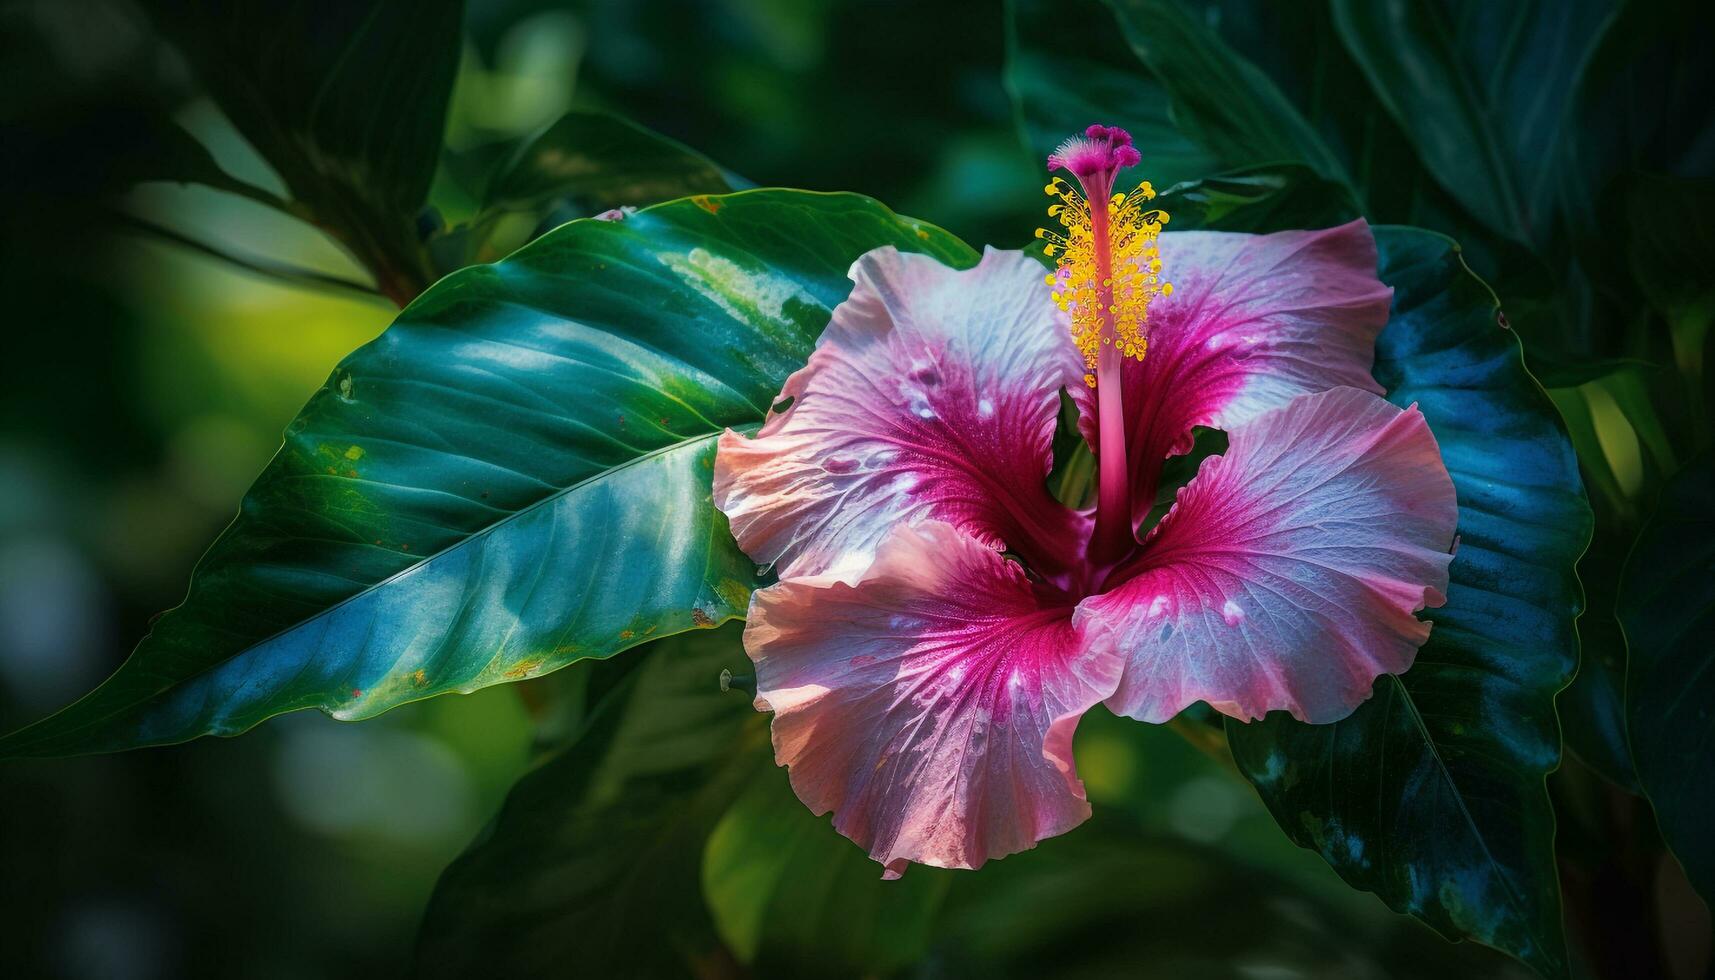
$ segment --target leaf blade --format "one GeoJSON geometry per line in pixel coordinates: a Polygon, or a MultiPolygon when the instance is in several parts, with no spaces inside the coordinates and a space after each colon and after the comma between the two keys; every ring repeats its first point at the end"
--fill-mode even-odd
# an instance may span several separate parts
{"type": "Polygon", "coordinates": [[[199,564],[186,604],[162,617],[119,673],[77,705],[0,740],[0,755],[102,751],[242,730],[279,711],[313,706],[355,719],[422,696],[528,676],[586,656],[603,657],[669,631],[716,624],[742,608],[755,576],[707,498],[714,437],[725,427],[759,423],[787,374],[801,365],[831,310],[851,288],[845,269],[862,252],[887,243],[969,265],[976,255],[952,236],[854,195],[752,191],[657,206],[622,222],[574,221],[501,263],[452,275],[412,305],[386,333],[347,359],[289,428],[286,444],[247,496],[239,517],[199,564]],[[631,562],[594,586],[603,602],[627,600],[633,621],[590,611],[585,628],[560,637],[578,613],[529,596],[536,587],[577,584],[578,559],[631,562]],[[579,538],[613,531],[607,551],[557,544],[558,557],[538,539],[548,528],[579,538]],[[414,611],[414,632],[387,630],[401,621],[391,602],[414,611]],[[685,572],[653,580],[640,572],[652,562],[685,572]],[[449,607],[410,598],[419,584],[449,607]],[[341,604],[372,590],[388,593],[347,608],[341,604]],[[530,607],[530,626],[519,634],[520,602],[530,607]]]}
{"type": "Polygon", "coordinates": [[[561,976],[570,963],[595,975],[691,976],[694,962],[718,962],[725,954],[697,887],[703,844],[721,816],[766,763],[766,741],[761,720],[742,696],[717,690],[718,671],[745,663],[736,627],[654,643],[635,665],[598,664],[605,674],[631,667],[598,704],[580,736],[518,781],[490,826],[444,871],[430,900],[417,941],[412,976],[561,976]]]}

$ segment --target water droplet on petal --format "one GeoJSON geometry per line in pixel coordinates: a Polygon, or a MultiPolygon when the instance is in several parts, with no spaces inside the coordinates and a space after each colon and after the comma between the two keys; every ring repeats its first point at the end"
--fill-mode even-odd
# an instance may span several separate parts
{"type": "Polygon", "coordinates": [[[1230,626],[1236,626],[1243,621],[1245,615],[1243,610],[1235,601],[1228,599],[1222,607],[1222,615],[1226,624],[1230,626]]]}

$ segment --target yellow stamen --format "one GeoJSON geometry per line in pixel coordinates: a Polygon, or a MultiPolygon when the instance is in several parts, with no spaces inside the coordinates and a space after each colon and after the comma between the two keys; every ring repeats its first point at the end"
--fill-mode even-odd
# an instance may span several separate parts
{"type": "Polygon", "coordinates": [[[1095,241],[1089,202],[1067,182],[1054,177],[1044,191],[1058,199],[1047,211],[1061,225],[1061,231],[1037,230],[1036,237],[1045,241],[1044,254],[1057,257],[1058,272],[1048,277],[1057,305],[1070,314],[1070,329],[1087,365],[1086,383],[1094,387],[1098,355],[1104,344],[1115,344],[1124,356],[1142,360],[1147,350],[1148,308],[1157,295],[1171,295],[1172,285],[1159,279],[1161,267],[1157,237],[1169,218],[1165,212],[1145,206],[1156,194],[1147,181],[1127,194],[1116,194],[1106,203],[1107,247],[1111,260],[1111,276],[1102,279],[1097,272],[1099,242],[1095,241]],[[1112,297],[1104,310],[1103,293],[1112,297]]]}

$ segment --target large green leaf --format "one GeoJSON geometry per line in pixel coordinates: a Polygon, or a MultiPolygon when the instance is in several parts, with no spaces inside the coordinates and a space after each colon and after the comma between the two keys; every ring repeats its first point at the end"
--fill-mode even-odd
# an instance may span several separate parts
{"type": "Polygon", "coordinates": [[[1517,976],[1496,953],[1454,947],[1348,890],[1322,867],[1306,868],[1233,774],[1168,731],[1099,712],[1080,727],[1078,753],[1097,813],[1088,825],[971,873],[914,866],[901,881],[881,881],[879,867],[796,799],[765,748],[763,723],[741,694],[719,692],[711,680],[721,666],[744,668],[735,628],[669,639],[630,657],[566,671],[598,692],[575,740],[518,782],[496,822],[443,874],[419,937],[416,973],[426,975],[601,976],[801,976],[1110,976],[1147,966],[1147,975],[1241,977],[1291,973],[1327,977],[1517,976]]]}
{"type": "MultiPolygon", "coordinates": [[[[653,644],[594,707],[582,734],[519,781],[490,827],[442,874],[421,926],[413,974],[427,977],[702,976],[732,972],[708,969],[726,956],[699,893],[699,870],[706,839],[723,813],[767,763],[764,720],[741,694],[719,691],[718,672],[746,664],[735,625],[719,631],[673,638],[653,644]]],[[[607,675],[626,669],[630,663],[599,664],[607,675]]]]}
{"type": "Polygon", "coordinates": [[[848,267],[864,251],[885,245],[926,251],[958,265],[975,262],[974,252],[944,232],[852,195],[769,190],[667,203],[618,222],[584,220],[563,226],[501,264],[467,269],[436,284],[377,339],[345,360],[289,427],[285,445],[246,497],[239,516],[199,563],[186,603],[162,617],[128,662],[98,690],[55,716],[0,740],[3,756],[103,751],[239,732],[279,712],[316,706],[346,720],[369,717],[405,701],[528,677],[581,658],[608,656],[644,640],[742,615],[755,574],[707,499],[714,439],[724,427],[759,423],[787,374],[802,365],[832,309],[849,292],[848,267]]]}
{"type": "Polygon", "coordinates": [[[1346,46],[1367,74],[1377,97],[1415,145],[1429,173],[1476,218],[1495,231],[1525,242],[1545,241],[1555,213],[1559,166],[1575,163],[1570,146],[1569,108],[1583,67],[1595,49],[1616,7],[1615,0],[1580,0],[1574,4],[1552,0],[1499,4],[1468,0],[1451,4],[1416,3],[1409,0],[1332,0],[1335,20],[1346,46]]]}
{"type": "Polygon", "coordinates": [[[1329,178],[1343,178],[1342,166],[1312,128],[1262,71],[1232,51],[1211,28],[1180,4],[1158,0],[1087,0],[1050,4],[1029,0],[1012,0],[1009,23],[1008,81],[1031,148],[1042,154],[1092,121],[1120,125],[1131,130],[1145,158],[1139,173],[1161,186],[1231,168],[1267,163],[1298,162],[1329,178]]]}
{"type": "Polygon", "coordinates": [[[1396,404],[1418,403],[1436,436],[1459,495],[1459,540],[1445,606],[1429,613],[1435,628],[1409,673],[1378,680],[1375,694],[1346,721],[1310,727],[1277,712],[1257,723],[1227,725],[1234,756],[1290,837],[1319,853],[1352,885],[1374,891],[1396,910],[1416,915],[1450,938],[1471,938],[1511,953],[1547,975],[1563,972],[1565,956],[1553,845],[1554,819],[1543,780],[1559,762],[1560,738],[1553,697],[1571,678],[1578,654],[1574,622],[1583,601],[1573,566],[1589,537],[1590,515],[1566,432],[1548,399],[1523,367],[1516,337],[1498,326],[1495,296],[1465,269],[1452,242],[1419,230],[1379,228],[1382,279],[1396,289],[1390,322],[1379,339],[1375,374],[1396,404]]]}
{"type": "Polygon", "coordinates": [[[1629,646],[1626,692],[1627,713],[1638,776],[1654,807],[1662,834],[1707,902],[1715,903],[1715,844],[1708,833],[1715,810],[1715,715],[1710,708],[1715,702],[1715,455],[1706,452],[1686,465],[1663,491],[1660,505],[1640,535],[1625,572],[1619,598],[1619,615],[1629,646]]]}
{"type": "Polygon", "coordinates": [[[828,816],[815,817],[793,794],[784,770],[771,766],[762,771],[715,828],[707,843],[702,878],[704,898],[720,933],[736,956],[761,976],[884,977],[918,960],[926,952],[940,903],[957,872],[915,866],[899,881],[883,881],[881,866],[849,840],[836,833],[828,816]]]}
{"type": "Polygon", "coordinates": [[[1644,517],[1681,460],[1711,439],[1711,378],[1706,370],[1711,322],[1715,320],[1715,287],[1702,271],[1715,261],[1715,181],[1639,175],[1625,181],[1611,220],[1621,223],[1631,287],[1647,305],[1634,310],[1626,345],[1662,362],[1662,367],[1639,361],[1587,362],[1551,392],[1568,423],[1596,509],[1597,532],[1580,567],[1591,609],[1579,623],[1585,653],[1578,679],[1560,700],[1568,745],[1595,769],[1629,789],[1638,787],[1625,728],[1626,643],[1615,614],[1622,569],[1644,517]]]}
{"type": "Polygon", "coordinates": [[[334,4],[287,4],[246,0],[211,6],[189,0],[148,0],[148,8],[181,49],[211,96],[250,143],[276,169],[305,215],[345,243],[372,271],[382,292],[402,303],[419,293],[433,277],[416,232],[417,213],[427,195],[440,152],[447,105],[459,58],[463,4],[460,0],[359,0],[334,4]]]}

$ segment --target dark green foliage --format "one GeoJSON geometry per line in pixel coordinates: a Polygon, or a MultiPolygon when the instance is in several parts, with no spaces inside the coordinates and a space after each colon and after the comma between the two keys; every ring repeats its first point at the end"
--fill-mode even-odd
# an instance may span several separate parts
{"type": "Polygon", "coordinates": [[[591,707],[581,733],[516,784],[490,828],[445,871],[425,916],[413,973],[425,977],[556,976],[569,971],[603,976],[679,974],[696,961],[718,961],[724,954],[699,894],[699,870],[704,840],[751,779],[767,765],[765,727],[742,695],[719,691],[718,674],[746,662],[734,627],[654,643],[638,661],[603,664],[600,670],[619,679],[591,707]]]}
{"type": "MultiPolygon", "coordinates": [[[[417,213],[426,199],[439,157],[447,102],[457,67],[463,0],[377,0],[332,4],[239,3],[214,8],[187,0],[151,0],[149,5],[164,30],[173,37],[211,96],[286,184],[301,214],[336,237],[373,271],[379,291],[403,304],[434,278],[417,233],[417,213]]],[[[191,171],[179,179],[201,179],[191,171]]]]}
{"type": "Polygon", "coordinates": [[[1715,757],[1709,750],[1715,722],[1715,544],[1715,457],[1707,452],[1687,464],[1663,492],[1659,506],[1639,538],[1627,567],[1619,598],[1619,614],[1631,650],[1626,681],[1626,706],[1638,776],[1655,809],[1660,830],[1706,901],[1715,901],[1715,851],[1709,835],[1709,816],[1715,808],[1715,757]]]}

